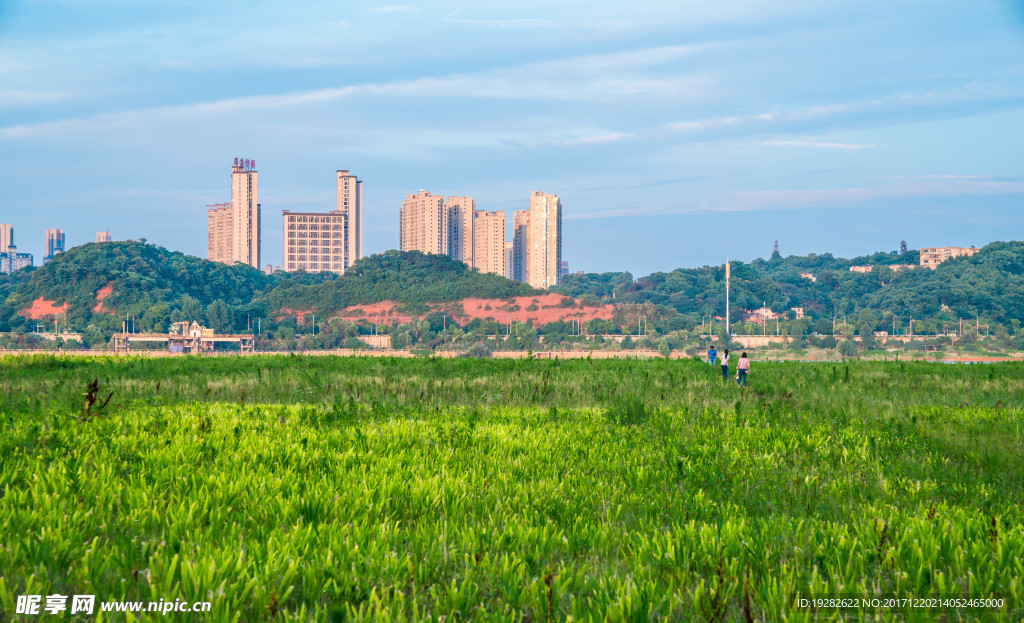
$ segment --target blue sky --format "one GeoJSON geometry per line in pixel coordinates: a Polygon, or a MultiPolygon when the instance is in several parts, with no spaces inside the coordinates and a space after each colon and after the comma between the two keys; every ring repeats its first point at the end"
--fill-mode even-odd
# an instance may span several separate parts
{"type": "Polygon", "coordinates": [[[364,252],[397,247],[400,200],[422,188],[444,195],[473,195],[480,209],[522,209],[532,190],[558,193],[564,206],[564,256],[572,270],[649,272],[767,256],[777,238],[783,254],[832,253],[846,257],[899,246],[970,245],[1024,237],[1024,3],[1010,0],[805,2],[609,2],[597,0],[390,4],[367,2],[249,2],[0,0],[0,222],[13,222],[18,246],[41,259],[45,227],[63,227],[70,246],[94,240],[95,232],[109,228],[115,239],[141,238],[196,255],[206,255],[206,204],[228,200],[230,164],[236,155],[257,160],[263,209],[263,263],[281,264],[281,210],[329,210],[334,204],[334,170],[349,169],[364,181],[364,252]]]}

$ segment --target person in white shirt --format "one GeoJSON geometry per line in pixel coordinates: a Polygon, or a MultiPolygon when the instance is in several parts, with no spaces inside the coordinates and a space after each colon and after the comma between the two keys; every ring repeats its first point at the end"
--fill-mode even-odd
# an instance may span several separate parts
{"type": "Polygon", "coordinates": [[[728,380],[729,358],[729,350],[725,349],[723,353],[720,357],[720,362],[723,379],[723,381],[728,380]]]}

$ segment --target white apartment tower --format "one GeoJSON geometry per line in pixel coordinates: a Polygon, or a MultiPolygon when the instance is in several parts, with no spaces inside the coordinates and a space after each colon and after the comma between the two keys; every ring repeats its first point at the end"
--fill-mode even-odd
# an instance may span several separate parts
{"type": "Polygon", "coordinates": [[[228,264],[239,262],[258,268],[260,264],[260,237],[261,219],[257,191],[257,171],[253,160],[236,158],[232,167],[231,182],[231,199],[230,203],[212,205],[208,211],[208,259],[228,264]]]}
{"type": "Polygon", "coordinates": [[[362,257],[362,229],[361,225],[362,207],[362,183],[355,175],[351,175],[348,170],[337,170],[336,175],[337,187],[336,212],[341,213],[344,218],[343,241],[344,245],[342,273],[350,267],[354,262],[362,257]]]}
{"type": "Polygon", "coordinates": [[[557,285],[561,266],[562,226],[562,213],[560,200],[557,195],[534,191],[530,198],[530,207],[528,211],[516,211],[513,215],[513,246],[514,278],[528,283],[537,289],[546,289],[557,285]]]}

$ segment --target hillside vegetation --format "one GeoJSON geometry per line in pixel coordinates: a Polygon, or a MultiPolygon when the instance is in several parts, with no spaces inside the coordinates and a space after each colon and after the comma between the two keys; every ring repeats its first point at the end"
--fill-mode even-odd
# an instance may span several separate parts
{"type": "MultiPolygon", "coordinates": [[[[463,321],[462,332],[440,339],[438,331],[454,323],[426,305],[476,298],[507,300],[539,293],[528,285],[478,271],[446,256],[394,251],[362,258],[342,277],[329,273],[265,273],[243,265],[227,266],[137,241],[80,245],[43,266],[0,277],[0,332],[29,332],[39,322],[52,329],[54,307],[28,318],[34,301],[51,301],[66,308],[67,327],[83,334],[86,345],[104,345],[128,316],[136,331],[166,331],[169,322],[193,319],[222,333],[249,331],[257,320],[265,338],[282,347],[294,347],[296,336],[311,334],[307,316],[326,319],[351,306],[393,301],[408,320],[402,327],[374,327],[372,331],[401,334],[401,343],[434,346],[432,339],[469,346],[508,329],[491,320],[463,321]]],[[[868,337],[876,330],[904,332],[913,318],[915,336],[960,328],[960,319],[974,320],[982,335],[992,335],[1008,346],[1024,316],[1024,242],[994,242],[973,257],[949,260],[934,270],[920,267],[893,271],[892,265],[917,265],[918,253],[879,253],[850,260],[821,255],[780,257],[733,263],[731,286],[731,320],[734,333],[763,332],[764,326],[742,322],[747,312],[765,305],[784,315],[776,329],[801,340],[816,333],[868,337]],[[875,267],[868,274],[849,271],[853,265],[875,267]],[[794,308],[802,308],[805,318],[797,319],[794,308]]],[[[550,335],[644,333],[647,346],[670,350],[700,339],[704,319],[725,314],[724,267],[720,265],[660,272],[636,279],[629,273],[570,274],[555,291],[591,303],[614,303],[620,306],[615,320],[588,320],[582,328],[565,321],[514,331],[532,341],[537,334],[550,335]]],[[[325,337],[324,345],[339,344],[371,330],[370,324],[353,317],[322,329],[337,335],[325,337]]]]}
{"type": "MultiPolygon", "coordinates": [[[[777,255],[747,263],[733,261],[730,294],[733,323],[740,322],[746,310],[759,309],[764,301],[774,312],[784,312],[794,307],[802,307],[810,318],[833,318],[872,309],[877,315],[889,313],[904,319],[971,318],[981,316],[1003,324],[1024,318],[1024,242],[992,242],[974,256],[948,260],[933,270],[923,267],[894,271],[890,265],[918,264],[919,254],[915,250],[904,254],[880,253],[848,260],[834,257],[830,254],[782,257],[777,255]],[[875,266],[871,273],[850,272],[850,266],[875,266]],[[800,276],[802,272],[813,274],[815,281],[800,276]]],[[[589,295],[618,302],[648,302],[669,306],[682,314],[695,315],[713,314],[725,315],[725,277],[723,265],[688,269],[682,268],[634,279],[630,273],[571,274],[564,277],[558,289],[564,294],[577,297],[589,295]]]]}

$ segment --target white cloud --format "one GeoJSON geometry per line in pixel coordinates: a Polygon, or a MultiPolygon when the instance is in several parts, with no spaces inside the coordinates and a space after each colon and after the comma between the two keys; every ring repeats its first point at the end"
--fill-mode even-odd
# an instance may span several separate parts
{"type": "Polygon", "coordinates": [[[855,150],[874,149],[876,146],[872,144],[856,144],[821,141],[797,140],[769,140],[765,141],[761,141],[757,144],[768,146],[793,147],[819,148],[830,149],[855,150]]]}
{"type": "Polygon", "coordinates": [[[647,215],[671,215],[716,212],[744,212],[766,210],[839,208],[854,204],[879,201],[952,197],[975,197],[1024,194],[1024,182],[987,181],[972,179],[938,179],[931,182],[917,182],[895,183],[866,187],[822,189],[798,189],[743,191],[732,191],[689,205],[667,204],[617,208],[579,213],[566,213],[565,219],[593,219],[647,215]]]}
{"type": "Polygon", "coordinates": [[[0,90],[0,109],[5,109],[49,103],[65,99],[70,95],[66,92],[58,91],[16,90],[0,90]]]}
{"type": "Polygon", "coordinates": [[[417,12],[416,8],[411,5],[401,5],[391,4],[389,5],[380,5],[368,8],[367,12],[371,14],[407,13],[413,13],[417,12]]]}

